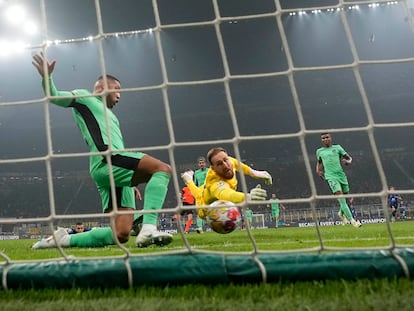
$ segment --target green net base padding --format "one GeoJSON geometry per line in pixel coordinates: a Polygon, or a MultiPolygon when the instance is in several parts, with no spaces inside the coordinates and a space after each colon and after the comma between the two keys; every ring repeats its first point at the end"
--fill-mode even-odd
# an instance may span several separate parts
{"type": "Polygon", "coordinates": [[[385,250],[312,254],[259,254],[255,255],[199,254],[149,255],[150,256],[110,259],[85,259],[79,260],[26,263],[10,263],[1,267],[3,289],[55,288],[59,289],[78,288],[125,288],[146,285],[164,286],[168,285],[201,284],[232,284],[293,281],[331,280],[340,279],[350,280],[363,279],[411,277],[414,273],[414,249],[406,248],[390,251],[385,250]]]}

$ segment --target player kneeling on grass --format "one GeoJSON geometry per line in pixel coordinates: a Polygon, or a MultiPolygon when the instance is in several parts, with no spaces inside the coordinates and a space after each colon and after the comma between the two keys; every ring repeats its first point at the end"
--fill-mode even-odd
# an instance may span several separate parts
{"type": "MultiPolygon", "coordinates": [[[[42,53],[33,56],[33,64],[42,77],[42,83],[46,94],[52,96],[51,102],[61,107],[72,108],[73,116],[91,152],[95,154],[90,156],[90,173],[96,184],[100,194],[104,213],[108,213],[115,210],[120,212],[135,210],[135,186],[141,183],[146,183],[143,210],[145,211],[161,209],[165,199],[171,174],[171,169],[169,165],[159,160],[141,152],[129,152],[121,151],[125,148],[119,122],[112,109],[119,102],[121,85],[118,79],[112,76],[99,77],[95,84],[93,94],[86,90],[80,89],[71,91],[57,91],[51,76],[57,61],[49,62],[42,53]],[[110,177],[112,171],[114,181],[116,198],[114,203],[112,192],[110,177]],[[96,154],[110,150],[109,154],[96,154]],[[107,163],[111,162],[111,171],[107,163]],[[113,203],[117,204],[115,209],[113,203]]],[[[56,247],[58,243],[62,247],[99,247],[115,244],[117,240],[121,243],[126,243],[129,239],[134,217],[134,213],[120,213],[115,215],[114,227],[99,228],[86,232],[70,236],[64,228],[58,229],[51,237],[41,240],[33,245],[34,249],[56,247]]],[[[142,227],[136,238],[137,247],[146,247],[152,244],[161,246],[168,244],[173,240],[171,235],[157,230],[157,213],[144,213],[142,227]]]]}
{"type": "MultiPolygon", "coordinates": [[[[181,176],[183,180],[190,189],[196,199],[196,206],[208,205],[218,200],[227,201],[234,203],[242,203],[245,199],[252,200],[266,200],[267,196],[266,190],[262,189],[260,185],[250,191],[246,199],[246,194],[236,190],[238,182],[236,174],[241,168],[243,173],[256,179],[263,179],[266,185],[272,185],[272,176],[266,171],[258,171],[253,169],[247,165],[228,155],[227,151],[221,147],[211,148],[207,155],[207,159],[210,164],[204,185],[197,187],[193,181],[193,171],[185,171],[181,176]]],[[[206,219],[208,208],[200,208],[196,210],[200,218],[206,219]]]]}

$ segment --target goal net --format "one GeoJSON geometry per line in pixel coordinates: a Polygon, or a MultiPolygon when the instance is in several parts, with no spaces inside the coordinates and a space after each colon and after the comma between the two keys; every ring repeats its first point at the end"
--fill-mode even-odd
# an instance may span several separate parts
{"type": "Polygon", "coordinates": [[[261,228],[262,229],[266,228],[265,223],[265,219],[264,214],[253,214],[252,217],[252,224],[253,228],[257,228],[257,229],[261,228]]]}
{"type": "MultiPolygon", "coordinates": [[[[412,134],[414,125],[412,114],[414,70],[414,0],[388,1],[213,0],[205,1],[173,0],[112,1],[86,0],[25,0],[15,7],[13,1],[0,1],[0,12],[5,15],[0,21],[0,64],[3,79],[0,88],[1,196],[0,227],[2,288],[130,287],[140,285],[186,284],[193,282],[207,284],[391,277],[412,277],[414,270],[414,239],[409,228],[413,213],[414,181],[412,134]],[[80,222],[88,228],[113,226],[115,213],[103,214],[99,194],[89,174],[89,152],[69,111],[48,103],[51,97],[43,94],[39,76],[31,63],[31,56],[41,51],[57,62],[53,77],[59,90],[91,89],[98,75],[112,74],[120,78],[122,99],[113,111],[120,121],[127,150],[145,152],[171,165],[173,172],[163,209],[158,210],[159,229],[173,234],[174,242],[163,248],[137,249],[132,236],[129,242],[96,249],[58,248],[54,250],[30,250],[31,245],[41,238],[52,234],[57,227],[71,227],[80,222]],[[196,218],[189,235],[183,234],[184,218],[173,218],[183,210],[178,194],[182,186],[180,174],[188,168],[197,169],[196,159],[215,146],[225,147],[232,156],[256,169],[269,171],[273,177],[273,186],[261,185],[267,191],[269,200],[259,203],[249,201],[240,205],[254,208],[253,225],[264,230],[244,229],[223,236],[210,231],[204,223],[204,234],[195,233],[196,218]],[[344,168],[350,182],[351,194],[345,196],[362,227],[343,226],[338,215],[339,204],[326,183],[315,174],[316,150],[321,146],[320,133],[331,132],[334,144],[340,144],[353,158],[353,164],[344,168]],[[392,185],[404,199],[394,219],[386,201],[392,185]],[[275,231],[270,198],[274,192],[287,210],[280,209],[280,225],[275,231]]],[[[259,182],[240,174],[238,189],[246,193],[259,182]]],[[[137,201],[137,210],[142,209],[142,201],[137,201]]],[[[144,193],[145,184],[138,187],[144,193]]]]}

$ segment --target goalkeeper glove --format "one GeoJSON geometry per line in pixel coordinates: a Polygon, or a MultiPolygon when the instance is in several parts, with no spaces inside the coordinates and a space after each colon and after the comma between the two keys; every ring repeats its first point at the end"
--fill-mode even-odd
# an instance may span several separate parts
{"type": "Polygon", "coordinates": [[[266,200],[267,196],[267,191],[264,189],[262,189],[260,184],[259,184],[254,188],[250,190],[249,196],[251,200],[266,200]]]}
{"type": "Polygon", "coordinates": [[[181,177],[186,185],[188,183],[192,181],[193,181],[194,172],[192,170],[188,170],[181,174],[181,177]]]}
{"type": "Polygon", "coordinates": [[[250,175],[253,177],[261,179],[263,179],[266,185],[272,185],[272,176],[266,171],[259,171],[252,169],[250,171],[250,175]]]}

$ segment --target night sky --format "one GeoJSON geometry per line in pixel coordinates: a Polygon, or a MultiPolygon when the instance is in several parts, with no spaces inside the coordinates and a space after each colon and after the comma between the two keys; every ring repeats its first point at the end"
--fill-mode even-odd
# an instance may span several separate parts
{"type": "MultiPolygon", "coordinates": [[[[0,15],[0,47],[5,50],[4,42],[18,38],[31,45],[25,51],[0,56],[0,140],[2,148],[0,160],[20,159],[46,156],[48,151],[45,108],[50,115],[51,145],[54,154],[63,155],[88,151],[69,110],[45,104],[38,74],[31,63],[31,55],[41,50],[43,42],[60,40],[59,44],[51,44],[46,50],[48,58],[58,60],[53,77],[59,90],[81,88],[92,89],[94,82],[104,69],[121,80],[123,90],[120,103],[114,110],[120,121],[127,148],[141,149],[169,163],[175,162],[178,171],[194,166],[199,155],[205,155],[211,146],[223,145],[254,167],[268,169],[277,181],[271,190],[292,198],[310,195],[309,180],[298,134],[301,130],[308,131],[304,139],[313,174],[315,149],[320,145],[319,133],[328,129],[342,130],[333,134],[334,142],[341,144],[354,158],[355,164],[349,173],[357,178],[360,167],[373,162],[376,151],[381,155],[387,179],[402,189],[413,189],[413,167],[402,167],[404,178],[400,180],[391,167],[387,172],[388,157],[410,157],[413,153],[413,120],[414,42],[413,1],[377,6],[359,5],[358,9],[350,7],[353,1],[349,1],[342,12],[326,10],[339,4],[333,0],[280,0],[282,14],[278,13],[274,0],[159,0],[155,9],[151,0],[100,1],[98,11],[93,0],[4,1],[0,2],[0,12],[13,1],[30,7],[29,14],[40,26],[40,33],[32,37],[22,35],[17,26],[11,26],[0,15]],[[162,86],[166,87],[168,102],[163,99],[162,86]],[[321,12],[313,15],[312,10],[322,5],[321,12]],[[167,149],[171,143],[174,147],[171,158],[167,149]],[[370,143],[371,132],[376,139],[376,146],[370,143]],[[158,50],[157,39],[158,33],[163,50],[158,50]],[[371,131],[366,130],[370,123],[377,126],[371,131]],[[394,123],[406,123],[404,127],[396,127],[394,123]],[[214,2],[222,19],[216,16],[214,2]],[[299,14],[299,8],[304,8],[307,14],[299,14]],[[167,125],[171,117],[172,133],[167,125]],[[291,166],[299,178],[291,175],[291,166]],[[281,162],[286,169],[278,169],[281,162]],[[93,35],[96,40],[85,40],[93,35]],[[222,39],[224,50],[219,49],[222,39]],[[358,128],[352,132],[345,128],[358,128]],[[165,75],[160,57],[165,65],[165,75]]],[[[79,176],[88,170],[88,160],[84,155],[73,158],[52,160],[53,175],[79,176]]],[[[0,163],[0,173],[4,176],[19,173],[35,176],[45,174],[45,163],[40,161],[17,164],[0,163]]],[[[378,181],[359,191],[380,191],[382,186],[378,178],[378,167],[369,178],[378,181]]],[[[326,193],[326,185],[318,185],[318,189],[326,193]]]]}

